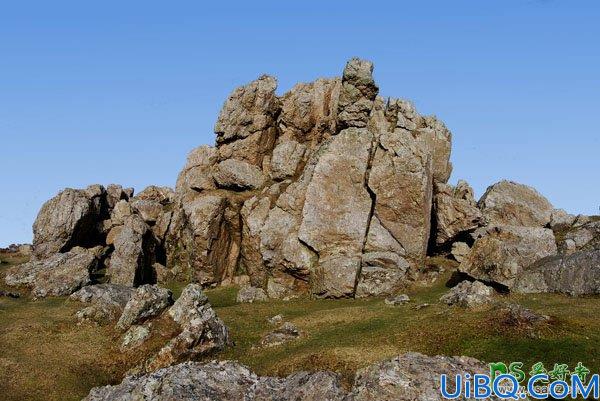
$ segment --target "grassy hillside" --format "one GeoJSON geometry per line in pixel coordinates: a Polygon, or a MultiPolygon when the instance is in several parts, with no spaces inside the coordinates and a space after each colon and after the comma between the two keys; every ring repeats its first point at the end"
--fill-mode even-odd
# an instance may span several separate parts
{"type": "MultiPolygon", "coordinates": [[[[397,307],[386,306],[382,299],[356,300],[301,300],[239,305],[235,303],[236,289],[230,288],[211,290],[207,292],[218,313],[229,327],[235,346],[215,357],[223,359],[237,359],[262,374],[284,375],[299,369],[329,369],[341,373],[346,381],[350,380],[355,369],[384,358],[408,351],[418,351],[428,354],[468,355],[487,361],[523,361],[528,369],[533,362],[542,361],[549,367],[558,362],[574,365],[580,360],[594,372],[600,372],[600,363],[596,352],[600,334],[600,300],[596,298],[575,299],[559,295],[527,296],[503,296],[508,301],[517,302],[553,317],[552,324],[534,336],[520,328],[504,324],[490,306],[474,311],[448,307],[437,303],[439,296],[445,292],[446,277],[431,287],[407,290],[412,300],[409,304],[397,307]],[[262,335],[272,329],[266,318],[282,313],[286,319],[296,324],[304,333],[300,339],[286,345],[267,349],[252,349],[262,335]],[[416,306],[424,303],[432,304],[419,310],[416,306]]],[[[74,313],[81,306],[62,298],[40,300],[0,298],[0,384],[0,394],[7,400],[80,400],[93,386],[119,382],[126,370],[139,361],[142,352],[122,353],[117,349],[121,338],[112,328],[76,324],[74,313]]],[[[144,353],[157,349],[162,338],[159,334],[143,348],[144,353]]],[[[159,333],[164,329],[159,321],[154,328],[159,333]]]]}

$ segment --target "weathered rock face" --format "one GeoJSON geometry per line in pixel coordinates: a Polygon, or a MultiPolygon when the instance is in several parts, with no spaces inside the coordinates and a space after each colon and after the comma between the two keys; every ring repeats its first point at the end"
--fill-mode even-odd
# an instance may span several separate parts
{"type": "Polygon", "coordinates": [[[12,267],[5,276],[6,284],[13,286],[27,286],[32,288],[32,295],[37,298],[49,296],[62,296],[69,295],[91,282],[91,274],[97,267],[98,259],[93,252],[81,247],[76,247],[65,253],[57,253],[41,260],[33,260],[24,264],[12,267]]]}
{"type": "Polygon", "coordinates": [[[570,254],[580,250],[589,250],[600,249],[600,220],[591,220],[576,218],[570,226],[566,227],[566,225],[561,227],[555,228],[556,236],[561,239],[558,241],[558,247],[560,252],[566,254],[570,254]]]}
{"type": "Polygon", "coordinates": [[[436,232],[435,241],[438,246],[452,241],[460,234],[475,229],[483,224],[483,217],[480,211],[476,206],[473,196],[473,192],[466,182],[462,181],[454,188],[446,184],[436,184],[435,188],[434,205],[435,227],[436,232]]]}
{"type": "Polygon", "coordinates": [[[84,401],[130,401],[139,400],[166,401],[170,400],[233,401],[244,400],[271,401],[374,401],[443,400],[439,387],[441,374],[446,374],[450,380],[448,391],[454,390],[454,379],[456,375],[469,375],[489,373],[488,365],[473,358],[463,357],[426,356],[418,353],[409,353],[369,366],[357,372],[353,386],[348,393],[343,387],[339,376],[331,372],[298,372],[283,378],[258,376],[237,362],[227,361],[205,363],[189,362],[158,370],[149,374],[128,376],[118,385],[93,388],[84,401]]]}
{"type": "Polygon", "coordinates": [[[228,329],[212,308],[202,291],[200,286],[196,284],[191,284],[185,287],[180,297],[167,313],[181,327],[181,332],[166,343],[160,351],[143,364],[142,370],[149,372],[181,362],[209,355],[222,349],[230,343],[228,329]]]}
{"type": "Polygon", "coordinates": [[[541,195],[534,189],[524,185],[509,181],[502,181],[489,187],[485,193],[479,201],[479,206],[489,225],[507,225],[537,227],[544,227],[550,222],[553,208],[546,198],[541,195]]]}
{"type": "Polygon", "coordinates": [[[82,190],[67,188],[43,205],[33,225],[33,237],[34,257],[40,259],[59,252],[66,252],[75,246],[89,247],[97,245],[102,241],[97,225],[103,219],[106,212],[106,191],[102,186],[94,185],[82,190]]]}
{"type": "Polygon", "coordinates": [[[259,401],[342,401],[345,394],[338,376],[330,372],[319,372],[313,373],[299,372],[285,378],[267,377],[259,377],[242,365],[229,361],[204,363],[188,362],[160,370],[144,376],[128,376],[121,384],[114,386],[99,387],[92,390],[84,401],[131,401],[141,399],[156,401],[178,400],[185,401],[210,401],[214,400],[227,401],[254,400],[259,401]]]}
{"type": "Polygon", "coordinates": [[[538,293],[547,292],[564,293],[574,296],[600,294],[600,249],[588,251],[579,251],[569,255],[561,255],[542,260],[522,273],[517,279],[514,288],[515,292],[528,293],[538,293]]]}
{"type": "Polygon", "coordinates": [[[89,322],[99,324],[105,324],[118,319],[121,315],[126,304],[127,304],[135,290],[134,288],[115,284],[97,284],[84,287],[70,296],[71,300],[89,304],[77,312],[76,316],[79,322],[89,322]]]}
{"type": "Polygon", "coordinates": [[[125,306],[122,315],[117,323],[117,327],[122,330],[127,330],[131,325],[143,322],[149,318],[159,315],[165,309],[173,303],[171,291],[154,285],[144,285],[137,288],[125,306]]]}
{"type": "Polygon", "coordinates": [[[553,232],[549,229],[529,227],[503,226],[486,228],[481,234],[480,238],[476,240],[469,254],[464,258],[459,267],[460,271],[485,282],[491,282],[512,288],[517,277],[537,261],[557,253],[557,249],[553,232]]]}
{"type": "Polygon", "coordinates": [[[441,297],[440,301],[449,305],[457,305],[462,307],[471,308],[479,306],[491,302],[494,294],[494,289],[478,281],[471,282],[469,281],[462,281],[441,297]]]}
{"type": "Polygon", "coordinates": [[[232,282],[237,275],[248,275],[252,286],[263,288],[271,298],[285,299],[307,292],[319,297],[344,297],[388,294],[401,287],[423,263],[429,239],[433,184],[446,182],[452,170],[449,162],[451,134],[436,118],[420,116],[409,102],[394,99],[386,103],[377,97],[378,89],[372,78],[372,63],[354,58],[348,62],[341,79],[322,79],[306,84],[299,84],[279,99],[275,94],[275,79],[264,76],[234,91],[223,107],[215,128],[217,136],[216,148],[201,147],[193,151],[178,179],[175,203],[166,237],[167,268],[190,272],[188,276],[204,285],[232,282]]]}
{"type": "Polygon", "coordinates": [[[383,401],[414,400],[443,400],[440,390],[440,375],[445,373],[450,380],[448,391],[452,391],[454,387],[454,376],[459,375],[481,373],[489,373],[489,366],[473,358],[465,357],[426,356],[418,353],[408,353],[390,360],[381,362],[360,370],[357,372],[353,388],[347,400],[352,401],[383,401]]]}
{"type": "Polygon", "coordinates": [[[299,239],[317,254],[318,261],[312,273],[312,291],[316,296],[334,297],[349,296],[353,294],[360,268],[361,256],[370,217],[372,201],[365,185],[366,174],[373,137],[371,133],[365,129],[350,128],[337,135],[325,147],[320,149],[321,154],[306,192],[301,224],[298,232],[299,239]]]}

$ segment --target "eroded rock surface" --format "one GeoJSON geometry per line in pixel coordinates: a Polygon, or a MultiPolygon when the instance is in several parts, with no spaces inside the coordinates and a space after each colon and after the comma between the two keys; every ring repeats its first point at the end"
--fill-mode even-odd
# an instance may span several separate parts
{"type": "Polygon", "coordinates": [[[34,257],[40,259],[51,256],[56,253],[68,251],[75,246],[89,247],[97,245],[101,241],[100,234],[97,229],[97,225],[106,213],[106,192],[103,186],[93,185],[85,189],[74,189],[68,188],[62,191],[43,205],[33,225],[33,251],[34,257]]]}
{"type": "Polygon", "coordinates": [[[119,385],[94,388],[84,401],[131,401],[141,399],[149,401],[185,400],[194,401],[239,401],[244,400],[267,401],[342,401],[346,394],[337,375],[330,372],[319,372],[313,373],[299,372],[284,378],[268,377],[259,377],[244,366],[230,361],[205,363],[187,362],[142,376],[129,376],[119,385]]]}
{"type": "Polygon", "coordinates": [[[167,289],[154,285],[144,285],[137,288],[125,306],[122,314],[117,323],[117,327],[122,330],[127,330],[131,325],[143,322],[149,318],[154,317],[158,315],[173,303],[171,291],[167,289]]]}
{"type": "Polygon", "coordinates": [[[536,293],[551,292],[568,294],[574,296],[600,294],[600,249],[588,251],[579,251],[569,255],[560,255],[545,259],[540,261],[522,273],[517,279],[514,287],[515,291],[523,293],[536,293]]]}
{"type": "Polygon", "coordinates": [[[450,290],[440,298],[440,301],[449,305],[456,305],[467,308],[472,308],[491,302],[495,292],[493,288],[486,285],[478,281],[471,282],[466,280],[461,282],[450,290]]]}
{"type": "Polygon", "coordinates": [[[489,187],[485,193],[479,201],[479,206],[489,225],[507,225],[537,227],[545,227],[551,220],[551,216],[554,209],[548,200],[531,187],[510,181],[501,181],[489,187]]]}
{"type": "Polygon", "coordinates": [[[10,268],[5,277],[6,284],[13,286],[26,286],[31,288],[33,296],[39,298],[50,296],[62,296],[69,295],[86,285],[91,284],[91,273],[96,269],[98,261],[94,252],[80,247],[76,247],[65,253],[56,253],[46,258],[35,260],[10,268]]]}
{"type": "Polygon", "coordinates": [[[339,376],[331,372],[298,372],[283,378],[258,376],[245,367],[236,362],[228,361],[203,363],[189,362],[158,370],[149,374],[129,376],[118,385],[93,388],[84,401],[131,401],[135,400],[160,401],[174,400],[215,401],[238,401],[242,400],[265,401],[386,401],[443,400],[439,387],[441,374],[446,374],[450,379],[448,391],[454,390],[454,376],[469,374],[469,375],[489,373],[489,366],[475,358],[463,357],[427,356],[417,353],[409,353],[371,365],[358,371],[351,389],[347,390],[343,387],[339,376]]]}
{"type": "Polygon", "coordinates": [[[476,279],[486,282],[491,282],[512,288],[518,276],[536,262],[546,257],[555,255],[557,251],[555,239],[552,230],[543,228],[508,226],[488,227],[480,233],[480,237],[475,242],[470,252],[462,261],[459,267],[460,271],[467,274],[476,279]]]}

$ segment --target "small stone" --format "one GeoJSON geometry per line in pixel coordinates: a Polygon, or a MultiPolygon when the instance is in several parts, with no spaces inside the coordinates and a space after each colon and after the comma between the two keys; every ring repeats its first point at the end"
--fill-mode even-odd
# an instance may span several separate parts
{"type": "Polygon", "coordinates": [[[414,307],[415,310],[420,310],[431,306],[431,304],[427,303],[421,303],[423,304],[419,304],[414,307]]]}
{"type": "Polygon", "coordinates": [[[247,286],[240,289],[237,295],[236,301],[239,303],[251,303],[256,302],[267,301],[268,297],[266,293],[262,288],[247,286]]]}
{"type": "Polygon", "coordinates": [[[283,315],[279,314],[266,319],[272,325],[278,325],[282,323],[284,319],[283,315]]]}
{"type": "Polygon", "coordinates": [[[269,347],[278,346],[290,341],[296,339],[300,336],[300,332],[298,328],[293,324],[289,322],[285,322],[282,326],[268,333],[263,337],[259,343],[259,347],[269,347]]]}
{"type": "Polygon", "coordinates": [[[385,304],[391,306],[396,306],[403,305],[409,302],[410,300],[409,296],[405,294],[401,294],[399,295],[391,296],[385,299],[385,304]]]}

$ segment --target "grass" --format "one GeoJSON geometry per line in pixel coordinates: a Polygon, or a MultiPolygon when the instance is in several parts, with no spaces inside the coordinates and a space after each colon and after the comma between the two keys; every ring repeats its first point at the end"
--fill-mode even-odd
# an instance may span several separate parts
{"type": "MultiPolygon", "coordinates": [[[[600,336],[600,298],[576,298],[549,294],[530,296],[507,295],[502,297],[553,317],[551,326],[541,331],[538,338],[530,338],[518,329],[501,324],[492,309],[486,307],[472,311],[440,305],[437,300],[447,289],[444,284],[447,276],[432,286],[415,288],[407,291],[412,301],[405,306],[387,307],[382,299],[346,300],[317,300],[305,299],[247,304],[236,304],[236,288],[221,288],[206,291],[209,299],[230,330],[235,345],[213,358],[239,360],[260,374],[285,375],[297,370],[312,370],[327,369],[339,372],[348,384],[351,380],[355,370],[376,361],[409,351],[418,351],[426,354],[469,355],[485,361],[523,361],[527,370],[534,362],[541,361],[551,367],[556,361],[574,366],[580,360],[594,372],[600,372],[597,347],[600,336]],[[272,329],[266,318],[282,313],[286,319],[296,324],[303,333],[300,339],[278,347],[259,349],[252,348],[265,333],[272,329]],[[416,310],[415,305],[430,303],[429,307],[416,310]]],[[[61,298],[42,300],[0,298],[0,378],[0,394],[7,400],[78,400],[85,396],[91,387],[119,382],[126,371],[159,347],[171,333],[172,328],[160,320],[154,323],[154,336],[140,352],[122,353],[117,349],[121,336],[110,327],[77,326],[73,314],[81,306],[61,298]]],[[[178,295],[183,287],[174,282],[169,287],[178,295]]]]}

